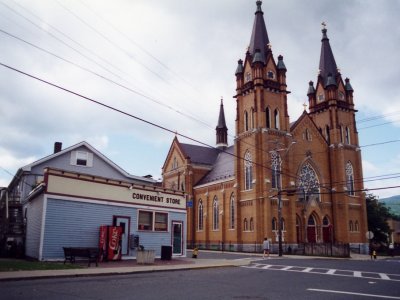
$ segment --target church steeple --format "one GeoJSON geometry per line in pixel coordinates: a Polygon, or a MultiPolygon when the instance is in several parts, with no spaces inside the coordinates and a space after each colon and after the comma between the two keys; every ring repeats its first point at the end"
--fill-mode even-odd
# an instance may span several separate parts
{"type": "Polygon", "coordinates": [[[263,12],[261,8],[262,2],[263,1],[258,1],[256,2],[257,6],[257,9],[255,13],[255,18],[253,26],[253,29],[249,46],[249,53],[253,56],[254,56],[257,49],[261,50],[260,51],[261,57],[264,58],[265,56],[266,49],[268,49],[269,40],[264,19],[263,16],[263,12]]]}
{"type": "Polygon", "coordinates": [[[329,42],[329,38],[327,37],[327,33],[326,24],[322,23],[323,26],[322,33],[323,34],[321,42],[322,42],[321,49],[320,61],[319,66],[319,76],[321,77],[323,86],[325,87],[329,85],[336,84],[337,80],[337,77],[339,74],[338,70],[332,50],[329,42]]]}
{"type": "Polygon", "coordinates": [[[227,139],[227,133],[228,129],[226,125],[225,118],[223,103],[223,99],[221,98],[220,110],[219,114],[218,123],[216,127],[216,147],[220,149],[224,149],[228,146],[227,139]]]}

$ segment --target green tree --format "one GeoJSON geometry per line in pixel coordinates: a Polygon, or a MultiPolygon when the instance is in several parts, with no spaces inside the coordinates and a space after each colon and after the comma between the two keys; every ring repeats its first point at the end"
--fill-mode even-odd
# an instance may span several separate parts
{"type": "Polygon", "coordinates": [[[390,233],[390,229],[387,220],[392,217],[390,210],[384,204],[379,202],[376,196],[372,194],[367,194],[366,197],[367,214],[368,224],[368,230],[374,232],[374,242],[379,243],[387,243],[387,238],[390,233]]]}

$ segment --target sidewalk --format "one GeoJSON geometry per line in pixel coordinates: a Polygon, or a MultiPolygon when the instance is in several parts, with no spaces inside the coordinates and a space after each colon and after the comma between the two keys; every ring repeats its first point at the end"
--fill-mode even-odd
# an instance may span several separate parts
{"type": "MultiPolygon", "coordinates": [[[[246,254],[247,258],[229,259],[220,259],[200,258],[196,259],[183,257],[170,260],[164,260],[156,259],[154,264],[150,265],[138,265],[135,260],[124,260],[116,262],[101,262],[97,268],[93,263],[91,267],[86,267],[86,264],[82,263],[83,269],[45,270],[23,271],[0,272],[0,281],[21,280],[68,277],[93,276],[118,275],[138,273],[162,271],[200,269],[222,267],[231,267],[242,266],[250,264],[252,260],[262,259],[262,254],[246,254]]],[[[304,256],[292,255],[286,255],[281,258],[275,255],[271,255],[271,259],[278,260],[283,258],[288,259],[330,259],[327,257],[304,256]]],[[[370,260],[370,255],[365,255],[352,253],[350,260],[370,260]]],[[[243,253],[235,253],[239,255],[246,255],[243,253]]]]}
{"type": "Polygon", "coordinates": [[[125,260],[117,262],[100,263],[97,268],[93,263],[91,267],[85,267],[81,269],[46,270],[22,271],[0,272],[0,281],[36,279],[68,277],[93,276],[116,275],[139,273],[149,272],[164,271],[178,270],[199,269],[221,267],[230,267],[246,265],[250,263],[250,260],[246,259],[235,260],[229,259],[203,259],[181,258],[174,258],[169,261],[164,261],[156,259],[154,264],[150,265],[140,265],[136,263],[136,260],[125,260]]]}

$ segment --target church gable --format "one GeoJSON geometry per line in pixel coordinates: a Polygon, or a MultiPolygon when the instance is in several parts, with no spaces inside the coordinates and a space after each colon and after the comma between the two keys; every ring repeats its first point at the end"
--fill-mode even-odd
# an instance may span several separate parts
{"type": "Polygon", "coordinates": [[[163,166],[162,169],[164,174],[165,173],[174,170],[181,166],[183,166],[186,162],[185,155],[181,149],[179,140],[175,137],[172,143],[169,151],[163,166]]]}

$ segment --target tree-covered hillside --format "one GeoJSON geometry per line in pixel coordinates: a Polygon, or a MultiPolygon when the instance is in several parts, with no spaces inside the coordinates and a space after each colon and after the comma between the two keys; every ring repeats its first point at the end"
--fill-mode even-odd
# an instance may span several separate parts
{"type": "Polygon", "coordinates": [[[385,204],[386,207],[390,208],[390,211],[391,213],[400,217],[400,195],[396,195],[398,196],[393,196],[388,198],[384,198],[379,200],[380,202],[385,204]]]}

